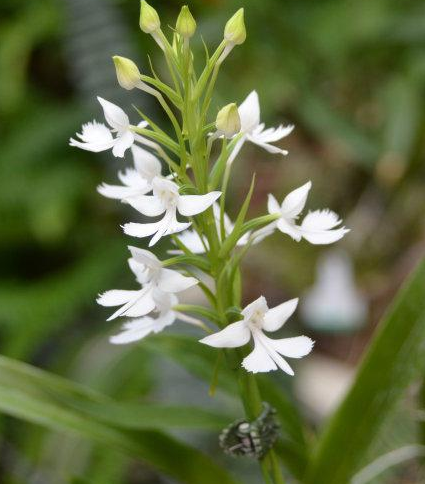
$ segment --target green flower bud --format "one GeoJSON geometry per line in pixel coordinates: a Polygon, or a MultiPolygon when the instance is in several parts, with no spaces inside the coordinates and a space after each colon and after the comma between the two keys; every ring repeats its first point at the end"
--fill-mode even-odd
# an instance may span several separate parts
{"type": "Polygon", "coordinates": [[[151,6],[144,0],[141,0],[140,20],[139,24],[142,31],[146,33],[150,34],[156,31],[160,28],[160,19],[156,10],[151,6]]]}
{"type": "Polygon", "coordinates": [[[230,138],[236,134],[240,132],[241,124],[238,109],[236,103],[230,103],[221,109],[218,114],[216,120],[216,126],[217,130],[220,134],[224,134],[225,137],[230,138]]]}
{"type": "Polygon", "coordinates": [[[141,74],[138,68],[134,62],[130,59],[119,56],[113,56],[113,60],[115,65],[117,77],[119,85],[125,89],[130,90],[136,87],[140,87],[142,83],[140,79],[141,74]]]}
{"type": "Polygon", "coordinates": [[[240,8],[227,22],[225,26],[224,33],[224,38],[227,43],[235,45],[240,45],[245,41],[246,37],[246,31],[244,21],[244,9],[240,8]]]}
{"type": "Polygon", "coordinates": [[[176,30],[181,36],[185,38],[189,38],[193,36],[195,32],[196,28],[196,23],[187,5],[183,6],[177,19],[176,26],[176,30]]]}

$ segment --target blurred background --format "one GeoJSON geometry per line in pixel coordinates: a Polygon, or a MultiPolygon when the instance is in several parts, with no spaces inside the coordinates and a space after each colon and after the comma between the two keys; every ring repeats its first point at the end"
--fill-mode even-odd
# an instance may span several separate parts
{"type": "MultiPolygon", "coordinates": [[[[259,92],[263,119],[267,125],[293,123],[297,129],[281,144],[291,153],[284,160],[246,144],[235,168],[229,214],[235,213],[247,189],[253,170],[258,176],[251,216],[264,213],[267,193],[272,192],[280,199],[289,191],[312,179],[313,187],[306,209],[328,207],[340,214],[352,231],[335,249],[294,242],[277,234],[255,247],[243,266],[246,303],[264,293],[272,306],[289,297],[303,296],[303,303],[290,330],[313,336],[316,341],[315,354],[296,366],[299,374],[293,392],[314,429],[329,414],[346,388],[375,327],[404,278],[423,254],[425,243],[425,163],[425,3],[420,0],[283,0],[242,1],[198,0],[189,4],[207,45],[219,44],[225,20],[240,6],[245,6],[248,40],[232,52],[222,69],[212,114],[223,104],[242,101],[253,88],[259,92]]],[[[132,287],[133,281],[126,266],[128,238],[123,237],[119,224],[130,220],[133,212],[95,192],[100,181],[115,182],[116,171],[131,161],[122,162],[106,152],[98,155],[68,147],[68,140],[86,120],[103,118],[96,94],[119,104],[136,120],[133,103],[157,121],[162,121],[158,107],[140,94],[118,88],[111,56],[117,54],[133,58],[143,70],[149,70],[148,53],[158,74],[166,72],[158,48],[138,27],[139,4],[138,0],[1,0],[0,11],[0,352],[87,384],[121,399],[143,398],[148,401],[185,402],[187,398],[207,405],[234,409],[235,402],[219,392],[214,400],[207,396],[208,387],[144,345],[117,349],[108,344],[108,337],[115,329],[95,303],[96,294],[112,287],[132,287]]],[[[118,453],[6,418],[1,420],[0,481],[8,484],[35,483],[154,483],[167,482],[118,453]]],[[[407,417],[411,404],[408,398],[399,409],[401,416],[381,440],[382,449],[396,440],[415,442],[417,430],[407,417]]],[[[418,462],[409,463],[382,476],[376,483],[422,483],[418,462]]],[[[152,2],[166,25],[173,25],[182,4],[175,0],[152,2]]],[[[213,436],[191,435],[212,452],[220,453],[213,436]]],[[[192,45],[201,60],[204,51],[199,34],[192,45]]],[[[250,463],[229,463],[243,467],[249,482],[250,463]]],[[[294,383],[278,374],[284,387],[294,383]]]]}

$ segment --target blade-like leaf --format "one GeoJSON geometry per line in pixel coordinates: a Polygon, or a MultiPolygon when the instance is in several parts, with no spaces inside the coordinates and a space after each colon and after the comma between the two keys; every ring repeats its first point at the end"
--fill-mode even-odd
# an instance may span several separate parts
{"type": "Polygon", "coordinates": [[[317,450],[309,468],[304,482],[308,484],[348,484],[356,472],[388,414],[394,407],[408,385],[425,370],[425,261],[422,261],[409,280],[400,291],[388,313],[384,318],[360,368],[356,379],[350,391],[338,410],[331,420],[318,443],[317,450]]]}
{"type": "MultiPolygon", "coordinates": [[[[126,427],[130,427],[131,414],[124,416],[125,409],[116,413],[114,424],[106,423],[106,414],[96,416],[96,411],[101,411],[103,401],[108,399],[102,395],[68,381],[27,365],[0,356],[0,411],[7,414],[50,429],[75,434],[101,444],[115,448],[126,454],[141,460],[179,481],[190,484],[215,484],[219,482],[234,484],[232,477],[224,470],[199,451],[157,430],[126,430],[117,428],[117,424],[126,427]],[[76,401],[80,404],[83,411],[75,409],[76,401]]],[[[155,416],[152,408],[150,414],[155,416]]],[[[104,409],[112,409],[106,405],[104,409]]],[[[131,408],[135,412],[135,405],[131,408]]],[[[110,411],[109,416],[114,414],[110,411]]]]}

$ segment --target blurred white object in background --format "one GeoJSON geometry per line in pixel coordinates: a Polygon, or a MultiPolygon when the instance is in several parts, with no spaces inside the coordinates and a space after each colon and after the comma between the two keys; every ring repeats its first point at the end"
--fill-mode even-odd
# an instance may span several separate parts
{"type": "Polygon", "coordinates": [[[359,328],[365,323],[367,315],[367,304],[366,300],[356,287],[353,272],[351,259],[345,252],[338,250],[333,250],[324,254],[317,265],[317,279],[315,284],[301,299],[300,309],[302,318],[308,326],[317,330],[336,331],[349,331],[359,328]]]}
{"type": "Polygon", "coordinates": [[[346,394],[352,382],[355,371],[353,367],[336,359],[312,353],[313,354],[299,365],[297,372],[297,377],[294,381],[296,397],[302,402],[306,411],[315,422],[320,422],[331,414],[335,410],[346,394]]]}

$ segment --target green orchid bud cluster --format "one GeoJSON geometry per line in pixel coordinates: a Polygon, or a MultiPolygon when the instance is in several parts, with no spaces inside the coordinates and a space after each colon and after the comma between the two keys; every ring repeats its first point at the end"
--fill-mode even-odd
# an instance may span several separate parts
{"type": "MultiPolygon", "coordinates": [[[[249,142],[272,154],[286,155],[287,151],[274,144],[291,133],[293,125],[267,128],[261,121],[258,94],[253,90],[239,106],[231,99],[225,106],[212,106],[216,81],[223,62],[234,48],[243,44],[246,38],[243,8],[239,9],[224,25],[222,40],[214,51],[206,53],[203,67],[198,71],[191,42],[196,33],[196,22],[187,5],[183,6],[173,28],[163,30],[160,17],[152,6],[141,0],[140,26],[159,46],[168,71],[167,79],[160,79],[155,72],[141,72],[132,60],[118,56],[113,57],[119,85],[126,90],[139,89],[151,94],[162,108],[173,130],[162,128],[141,110],[130,114],[106,99],[98,97],[108,125],[94,121],[84,124],[80,133],[69,141],[71,145],[93,152],[111,150],[115,157],[131,156],[134,165],[118,175],[122,185],[101,184],[97,190],[106,197],[122,201],[143,216],[122,226],[125,235],[148,241],[150,249],[159,241],[169,240],[169,258],[160,261],[152,251],[131,246],[129,264],[140,290],[110,290],[100,295],[97,301],[104,306],[119,306],[108,320],[120,317],[132,318],[124,323],[119,333],[109,339],[114,344],[126,344],[163,330],[178,320],[196,325],[209,333],[199,342],[217,348],[227,348],[228,360],[232,368],[237,367],[247,419],[254,421],[264,409],[254,374],[279,369],[292,376],[294,372],[285,358],[301,358],[311,351],[313,342],[305,336],[282,339],[269,338],[263,331],[277,331],[297,308],[297,297],[270,309],[262,295],[242,309],[242,282],[240,266],[250,247],[276,232],[281,232],[296,241],[303,239],[313,244],[330,244],[342,238],[348,230],[337,226],[342,222],[335,213],[328,210],[310,211],[299,224],[299,217],[305,206],[311,185],[309,181],[286,196],[281,204],[270,193],[265,214],[248,220],[248,211],[255,184],[255,175],[244,199],[238,202],[238,211],[233,223],[227,215],[225,209],[233,165],[244,144],[249,142]],[[179,303],[180,291],[196,285],[209,302],[209,307],[179,303]],[[135,123],[129,120],[137,114],[141,116],[135,123]],[[252,339],[254,347],[251,352],[247,346],[252,339]]],[[[276,435],[257,444],[254,448],[243,446],[243,453],[260,459],[264,474],[270,483],[283,483],[283,476],[271,477],[269,473],[276,435]]],[[[260,436],[264,431],[246,422],[236,427],[237,438],[246,441],[246,434],[260,436]]]]}

